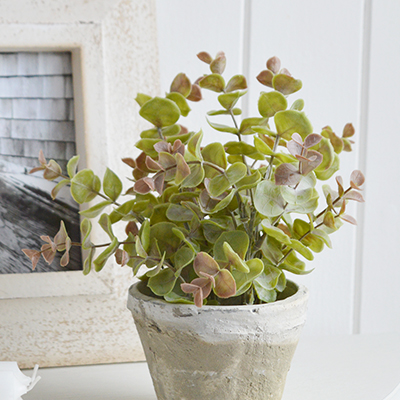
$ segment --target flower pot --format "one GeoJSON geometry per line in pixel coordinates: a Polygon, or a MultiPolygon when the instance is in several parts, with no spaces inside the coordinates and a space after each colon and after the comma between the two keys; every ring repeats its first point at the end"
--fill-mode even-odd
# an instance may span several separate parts
{"type": "Polygon", "coordinates": [[[129,289],[128,307],[131,311],[143,346],[158,400],[201,400],[216,399],[220,400],[247,399],[252,400],[281,399],[283,392],[287,373],[305,321],[308,295],[308,290],[289,281],[286,293],[289,297],[269,304],[241,306],[204,306],[198,309],[195,305],[174,304],[152,297],[144,283],[138,282],[129,289]]]}

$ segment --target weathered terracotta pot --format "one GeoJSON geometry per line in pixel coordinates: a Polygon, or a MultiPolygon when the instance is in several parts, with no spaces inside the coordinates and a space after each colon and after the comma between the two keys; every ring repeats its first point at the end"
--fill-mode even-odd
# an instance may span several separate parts
{"type": "Polygon", "coordinates": [[[287,373],[305,321],[308,296],[308,289],[288,281],[289,288],[296,293],[285,299],[268,304],[245,306],[204,306],[200,309],[193,305],[179,304],[171,304],[151,296],[144,284],[140,282],[132,286],[129,291],[128,306],[132,313],[142,343],[158,400],[207,400],[211,399],[226,400],[242,399],[255,400],[281,400],[287,373]]]}

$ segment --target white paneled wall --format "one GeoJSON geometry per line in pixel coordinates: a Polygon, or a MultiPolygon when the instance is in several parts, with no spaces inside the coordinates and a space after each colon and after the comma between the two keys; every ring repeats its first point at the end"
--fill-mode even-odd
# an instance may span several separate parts
{"type": "MultiPolygon", "coordinates": [[[[277,55],[296,78],[303,79],[303,90],[289,98],[295,99],[299,97],[305,99],[305,110],[318,134],[324,125],[330,125],[339,135],[347,122],[353,122],[357,132],[354,152],[342,154],[341,172],[346,183],[353,168],[362,168],[367,174],[366,207],[357,209],[352,205],[351,214],[359,216],[359,228],[346,225],[332,237],[334,248],[318,255],[310,265],[315,271],[310,275],[294,279],[307,285],[311,292],[309,317],[306,329],[307,335],[362,333],[400,331],[400,263],[395,253],[400,237],[397,227],[400,223],[400,204],[396,170],[397,153],[400,146],[399,133],[400,119],[398,94],[400,90],[399,68],[400,64],[400,3],[395,0],[362,0],[326,2],[315,0],[289,0],[280,2],[267,0],[157,0],[158,33],[162,90],[167,91],[172,80],[178,72],[185,72],[193,80],[207,72],[207,65],[197,60],[195,55],[202,50],[215,54],[219,49],[225,51],[228,61],[225,77],[245,72],[249,79],[249,100],[243,106],[250,116],[257,116],[258,92],[265,89],[255,79],[269,57],[277,55]]],[[[205,112],[217,106],[215,93],[206,93],[202,104],[191,103],[193,112],[186,119],[186,124],[192,131],[203,127],[206,142],[231,140],[230,134],[218,133],[210,128],[204,118],[205,112]]]]}

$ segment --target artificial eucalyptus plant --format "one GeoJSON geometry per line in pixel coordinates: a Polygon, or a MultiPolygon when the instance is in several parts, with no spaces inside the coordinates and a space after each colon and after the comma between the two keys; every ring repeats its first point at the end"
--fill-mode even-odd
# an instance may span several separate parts
{"type": "Polygon", "coordinates": [[[236,119],[242,112],[237,105],[239,99],[246,94],[247,82],[243,75],[235,75],[226,83],[222,75],[226,62],[225,53],[219,52],[214,59],[204,51],[197,55],[199,59],[209,65],[211,72],[192,83],[184,73],[177,74],[165,98],[138,94],[136,100],[140,107],[139,114],[153,126],[142,132],[136,146],[140,153],[137,158],[123,158],[123,162],[132,168],[131,186],[124,193],[121,179],[108,168],[102,181],[90,168],[77,171],[78,155],[69,160],[66,176],[54,159],[47,162],[42,152],[39,157],[40,166],[30,172],[42,170],[47,180],[61,179],[52,190],[53,199],[64,186],[69,186],[72,196],[78,204],[91,203],[89,208],[79,213],[85,217],[81,224],[82,243],[72,243],[63,224],[55,237],[42,236],[44,243],[40,250],[22,250],[31,260],[34,268],[41,256],[50,264],[57,252],[62,252],[61,265],[67,265],[70,246],[80,246],[88,253],[84,263],[84,275],[93,268],[99,272],[113,255],[118,264],[132,268],[134,276],[138,274],[156,296],[161,296],[168,302],[204,304],[248,304],[270,302],[283,297],[287,286],[285,273],[308,274],[303,259],[313,260],[313,252],[321,252],[325,246],[332,247],[329,235],[340,227],[343,220],[355,225],[355,219],[345,213],[348,200],[363,201],[360,189],[365,179],[360,171],[353,171],[347,189],[341,177],[336,177],[337,190],[323,184],[323,205],[317,209],[320,194],[316,188],[317,180],[327,181],[339,168],[339,155],[344,151],[350,151],[354,129],[351,124],[345,125],[341,138],[327,125],[320,134],[313,133],[312,125],[303,111],[304,100],[296,100],[289,106],[287,96],[301,89],[302,83],[281,66],[278,57],[268,59],[266,68],[256,79],[271,90],[261,92],[258,102],[259,116],[236,119]],[[217,142],[202,146],[203,131],[195,133],[179,124],[181,116],[186,117],[190,111],[188,100],[196,102],[202,99],[201,88],[216,92],[221,109],[207,112],[210,117],[228,115],[232,124],[224,125],[208,120],[210,127],[233,137],[225,143],[217,142]],[[91,242],[92,219],[99,217],[97,222],[110,238],[109,243],[98,245],[91,242]],[[118,223],[125,224],[125,236],[118,239],[112,227],[118,223]],[[92,201],[97,198],[101,201],[93,205],[92,201]]]}

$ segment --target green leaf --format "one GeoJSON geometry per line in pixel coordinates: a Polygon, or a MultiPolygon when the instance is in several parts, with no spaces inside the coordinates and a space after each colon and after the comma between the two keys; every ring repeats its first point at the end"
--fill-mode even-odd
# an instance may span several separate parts
{"type": "Polygon", "coordinates": [[[288,95],[293,93],[296,92],[302,88],[302,84],[301,80],[296,79],[288,75],[284,74],[276,74],[273,79],[272,82],[274,89],[284,94],[284,95],[288,95]]]}
{"type": "Polygon", "coordinates": [[[95,259],[93,263],[95,267],[95,271],[98,272],[102,269],[111,255],[114,254],[119,245],[119,241],[115,236],[114,238],[109,246],[95,259]]]}
{"type": "Polygon", "coordinates": [[[167,98],[175,102],[178,107],[179,107],[181,115],[185,117],[188,115],[191,110],[184,96],[180,93],[176,92],[174,92],[167,94],[167,98]]]}
{"type": "Polygon", "coordinates": [[[316,229],[312,231],[312,234],[317,237],[324,241],[328,248],[332,248],[332,243],[329,237],[328,233],[320,229],[316,229]]]}
{"type": "Polygon", "coordinates": [[[332,164],[327,170],[323,171],[315,171],[316,177],[320,180],[326,180],[330,178],[339,170],[340,166],[340,160],[339,156],[335,153],[334,155],[334,159],[332,164]]]}
{"type": "Polygon", "coordinates": [[[280,242],[286,245],[287,245],[291,244],[291,240],[289,236],[284,233],[281,229],[272,225],[268,219],[264,219],[261,223],[264,230],[268,235],[274,238],[280,242]]]}
{"type": "Polygon", "coordinates": [[[336,154],[332,145],[329,139],[323,137],[319,143],[311,149],[317,151],[323,155],[323,160],[319,166],[315,169],[315,172],[322,172],[327,170],[332,166],[336,154]]]}
{"type": "Polygon", "coordinates": [[[241,179],[241,180],[236,183],[236,188],[239,190],[245,190],[250,189],[256,186],[261,179],[262,177],[259,171],[257,170],[256,170],[251,173],[251,175],[247,175],[241,179]]]}
{"type": "Polygon", "coordinates": [[[225,144],[226,151],[228,154],[235,155],[244,155],[256,160],[265,160],[265,157],[260,153],[259,153],[255,147],[249,144],[242,141],[240,142],[233,141],[225,144]]]}
{"type": "Polygon", "coordinates": [[[195,256],[195,252],[190,248],[185,246],[183,246],[175,253],[174,258],[174,266],[176,269],[175,275],[178,277],[179,275],[181,270],[188,265],[193,261],[195,256]]]}
{"type": "Polygon", "coordinates": [[[208,189],[209,189],[211,196],[216,197],[220,196],[223,193],[231,186],[242,179],[247,173],[247,168],[242,162],[238,162],[231,165],[225,173],[225,175],[220,175],[215,177],[210,181],[208,189]]]}
{"type": "Polygon", "coordinates": [[[112,241],[115,237],[115,235],[113,234],[111,222],[109,215],[105,213],[103,213],[100,217],[98,223],[107,234],[110,238],[112,241]]]}
{"type": "Polygon", "coordinates": [[[249,273],[250,271],[244,260],[239,257],[239,256],[226,241],[223,244],[223,250],[227,259],[228,259],[228,263],[236,269],[240,271],[245,273],[249,273]]]}
{"type": "Polygon", "coordinates": [[[178,120],[181,114],[180,109],[173,100],[157,97],[156,97],[143,104],[139,112],[140,115],[154,125],[161,128],[162,127],[169,126],[175,124],[178,120]]]}
{"type": "Polygon", "coordinates": [[[266,289],[263,285],[259,283],[260,282],[256,280],[252,283],[254,283],[254,288],[256,292],[258,298],[262,301],[268,303],[276,301],[277,295],[277,294],[276,290],[272,289],[266,289]]]}
{"type": "Polygon", "coordinates": [[[190,176],[190,171],[191,171],[189,166],[186,162],[183,156],[179,153],[178,152],[175,156],[176,162],[176,172],[175,177],[174,179],[176,184],[179,185],[189,174],[190,176]]]}
{"type": "Polygon", "coordinates": [[[98,216],[103,210],[106,207],[112,204],[112,201],[109,200],[105,200],[85,210],[80,211],[79,214],[84,216],[85,217],[90,218],[94,218],[98,216]]]}
{"type": "Polygon", "coordinates": [[[252,127],[263,126],[268,126],[268,119],[264,118],[253,117],[249,118],[242,119],[240,126],[239,133],[242,135],[251,135],[255,133],[255,132],[252,127]]]}
{"type": "Polygon", "coordinates": [[[139,235],[143,248],[147,253],[149,250],[151,241],[150,226],[150,222],[149,220],[145,220],[142,224],[139,231],[139,235]]]}
{"type": "Polygon", "coordinates": [[[238,129],[234,127],[232,127],[225,125],[211,122],[207,119],[208,124],[213,128],[218,131],[222,132],[233,133],[231,134],[236,134],[238,133],[238,129]]]}
{"type": "MultiPolygon", "coordinates": [[[[206,161],[216,165],[225,170],[227,167],[227,163],[226,154],[224,148],[222,144],[218,142],[214,142],[207,145],[201,151],[204,161],[206,161]]],[[[214,176],[220,174],[215,169],[205,165],[206,176],[210,178],[214,176]]]]}
{"type": "Polygon", "coordinates": [[[286,110],[277,112],[274,117],[275,125],[279,135],[285,139],[290,140],[293,133],[299,133],[303,140],[305,139],[307,135],[313,132],[312,126],[310,122],[303,112],[301,112],[294,110],[286,110]]]}
{"type": "Polygon", "coordinates": [[[225,86],[225,82],[222,76],[218,74],[211,74],[204,77],[204,78],[199,81],[199,86],[202,88],[208,89],[217,92],[221,92],[224,90],[225,86]]]}
{"type": "Polygon", "coordinates": [[[285,209],[286,203],[281,194],[280,187],[275,185],[272,181],[266,180],[262,180],[257,186],[254,196],[254,204],[257,211],[261,214],[268,217],[275,217],[281,214],[285,209]]]}
{"type": "Polygon", "coordinates": [[[171,292],[175,285],[177,278],[172,270],[167,268],[161,270],[158,274],[150,278],[148,282],[148,286],[152,291],[152,292],[158,296],[163,296],[167,295],[171,292]]]}
{"type": "Polygon", "coordinates": [[[120,195],[122,191],[123,187],[121,181],[115,173],[108,168],[107,167],[103,180],[103,188],[104,192],[112,201],[116,201],[120,195]]]}
{"type": "Polygon", "coordinates": [[[200,164],[190,164],[190,169],[191,173],[185,178],[181,184],[182,189],[183,188],[191,188],[196,187],[202,182],[203,182],[205,176],[205,172],[203,166],[200,164]]]}
{"type": "Polygon", "coordinates": [[[304,100],[302,99],[296,99],[298,100],[294,101],[290,109],[300,111],[302,111],[304,107],[304,100]]]}
{"type": "Polygon", "coordinates": [[[235,106],[239,99],[241,97],[247,93],[246,91],[241,91],[243,92],[236,91],[238,92],[228,93],[222,94],[218,96],[218,100],[222,107],[223,107],[228,110],[232,109],[235,106]]]}
{"type": "Polygon", "coordinates": [[[249,238],[247,234],[243,231],[230,231],[222,233],[216,242],[215,241],[213,252],[215,260],[220,261],[228,262],[224,249],[224,243],[227,242],[233,250],[243,260],[245,257],[249,244],[249,238]]]}
{"type": "Polygon", "coordinates": [[[276,91],[269,92],[261,92],[260,97],[258,101],[258,108],[259,112],[264,118],[268,118],[272,117],[279,111],[286,110],[287,106],[287,101],[285,97],[280,93],[276,91]]]}
{"type": "Polygon", "coordinates": [[[236,90],[243,90],[247,88],[247,82],[245,76],[241,75],[234,75],[229,81],[226,87],[226,90],[225,90],[227,93],[232,92],[236,90]]]}
{"type": "Polygon", "coordinates": [[[246,263],[249,269],[250,273],[246,273],[236,270],[232,270],[232,274],[235,280],[237,289],[236,296],[243,294],[249,287],[254,280],[256,278],[262,273],[264,269],[264,265],[261,259],[252,259],[247,261],[246,263]]]}
{"type": "Polygon", "coordinates": [[[68,162],[67,166],[67,170],[68,174],[71,179],[76,175],[76,171],[79,160],[79,155],[72,157],[68,162]]]}
{"type": "Polygon", "coordinates": [[[190,222],[193,217],[193,212],[182,206],[177,204],[169,204],[166,215],[168,219],[174,222],[190,222]]]}
{"type": "Polygon", "coordinates": [[[314,257],[312,253],[304,244],[297,240],[293,238],[288,246],[289,247],[296,251],[308,260],[312,261],[314,258],[314,257]]]}
{"type": "Polygon", "coordinates": [[[166,259],[168,259],[175,254],[181,242],[181,240],[174,234],[173,230],[176,229],[176,224],[169,222],[159,222],[150,227],[150,236],[152,240],[150,244],[150,254],[155,248],[155,244],[153,238],[157,240],[160,251],[162,253],[166,252],[166,259]]]}
{"type": "Polygon", "coordinates": [[[92,247],[91,247],[84,262],[83,269],[83,273],[84,275],[88,275],[92,267],[93,260],[95,252],[94,248],[92,247]]]}
{"type": "Polygon", "coordinates": [[[92,244],[90,240],[90,235],[92,228],[92,223],[86,218],[84,219],[83,219],[80,225],[81,235],[82,244],[82,248],[83,250],[87,250],[92,248],[92,244]]]}
{"type": "Polygon", "coordinates": [[[196,160],[202,160],[202,156],[200,148],[201,148],[201,142],[203,137],[203,133],[201,129],[199,132],[192,136],[188,143],[187,148],[188,151],[192,157],[191,158],[191,159],[196,160]]]}
{"type": "Polygon", "coordinates": [[[94,174],[92,170],[88,169],[84,169],[77,173],[71,180],[71,194],[74,199],[78,204],[82,204],[86,202],[89,202],[95,198],[99,192],[101,188],[101,183],[99,178],[94,174]]]}
{"type": "Polygon", "coordinates": [[[254,144],[257,151],[265,155],[271,156],[269,155],[274,155],[274,153],[270,147],[261,139],[259,137],[255,136],[254,139],[254,144]]]}
{"type": "MultiPolygon", "coordinates": [[[[230,115],[230,111],[229,110],[223,109],[225,110],[212,110],[207,112],[207,115],[211,116],[224,115],[230,115]]],[[[238,108],[234,108],[231,110],[234,116],[235,115],[240,115],[242,114],[242,110],[238,108]]]]}
{"type": "Polygon", "coordinates": [[[51,192],[52,201],[53,200],[54,200],[61,189],[70,183],[70,180],[68,179],[64,179],[62,180],[55,185],[51,192]]]}
{"type": "Polygon", "coordinates": [[[151,139],[145,138],[147,139],[142,139],[137,142],[136,142],[135,146],[140,150],[141,150],[152,158],[157,158],[158,154],[154,149],[154,145],[159,142],[160,142],[160,139],[151,139]]]}
{"type": "Polygon", "coordinates": [[[279,262],[279,260],[283,257],[282,248],[282,243],[270,236],[267,236],[267,237],[264,241],[261,247],[261,250],[264,256],[265,257],[270,261],[275,264],[279,262]]]}
{"type": "Polygon", "coordinates": [[[138,93],[135,99],[136,101],[139,105],[141,107],[148,101],[152,99],[152,97],[148,95],[142,93],[138,93]]]}
{"type": "Polygon", "coordinates": [[[264,262],[264,269],[263,273],[258,276],[255,280],[254,282],[256,282],[264,288],[264,289],[271,290],[275,289],[279,281],[279,278],[282,273],[282,271],[278,268],[266,262],[265,264],[264,262]]]}

